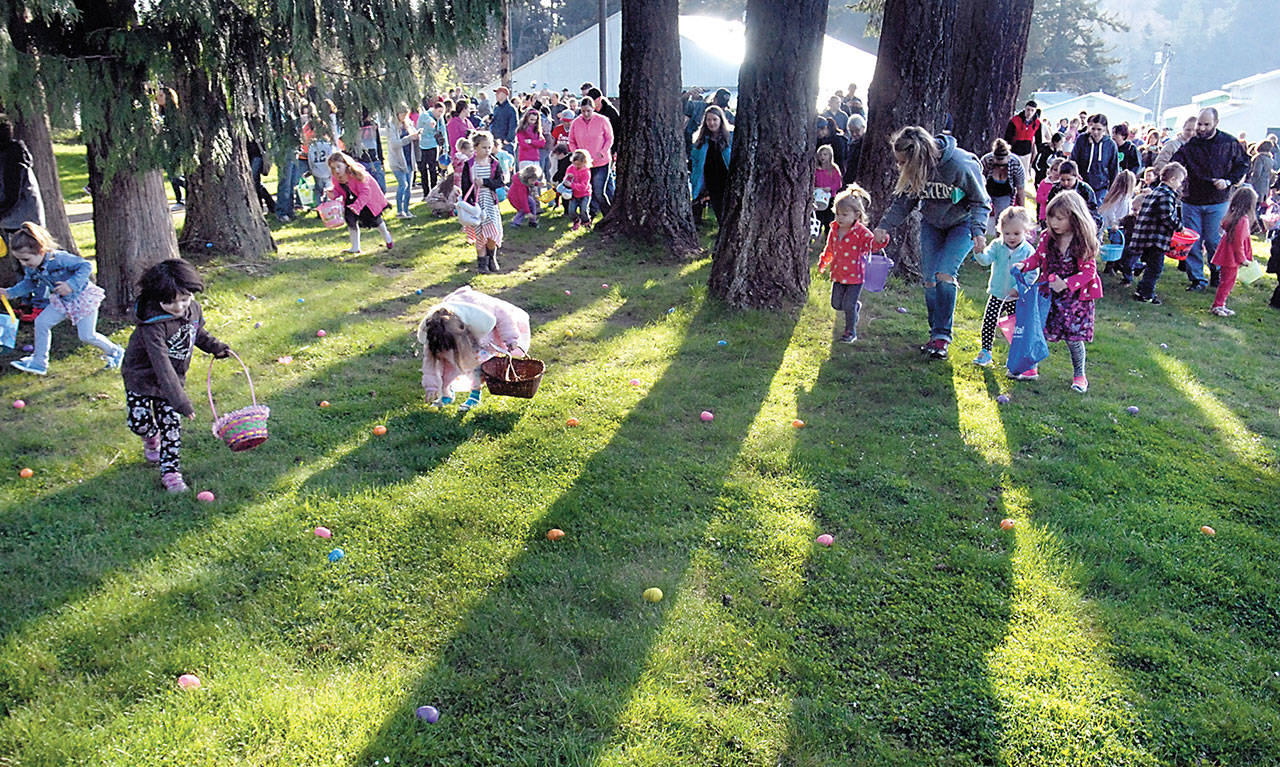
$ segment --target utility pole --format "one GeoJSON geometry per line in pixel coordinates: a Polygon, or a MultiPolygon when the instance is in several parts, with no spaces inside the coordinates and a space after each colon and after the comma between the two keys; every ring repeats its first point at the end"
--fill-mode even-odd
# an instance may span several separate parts
{"type": "Polygon", "coordinates": [[[599,64],[600,76],[598,87],[603,95],[608,96],[607,85],[607,65],[608,53],[607,44],[608,40],[607,33],[607,0],[599,0],[598,7],[599,64]]]}
{"type": "Polygon", "coordinates": [[[501,7],[500,74],[500,82],[502,86],[507,88],[509,93],[511,92],[511,34],[509,0],[502,0],[501,7]]]}
{"type": "Polygon", "coordinates": [[[1165,89],[1167,74],[1171,52],[1171,44],[1166,42],[1155,55],[1155,63],[1161,67],[1158,75],[1159,83],[1155,119],[1156,126],[1163,127],[1163,110],[1165,89]]]}

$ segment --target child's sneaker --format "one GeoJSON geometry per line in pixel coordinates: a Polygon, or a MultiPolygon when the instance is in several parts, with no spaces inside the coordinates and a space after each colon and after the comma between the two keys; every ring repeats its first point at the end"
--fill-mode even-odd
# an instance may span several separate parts
{"type": "Polygon", "coordinates": [[[151,437],[142,439],[144,450],[144,459],[151,463],[159,463],[161,459],[160,450],[160,437],[158,434],[151,437]]]}
{"type": "Polygon", "coordinates": [[[931,358],[940,359],[947,359],[949,342],[944,339],[932,339],[923,349],[931,358]]]}
{"type": "Polygon", "coordinates": [[[531,221],[530,219],[529,226],[532,228],[538,228],[538,222],[536,219],[532,219],[531,221]]]}
{"type": "Polygon", "coordinates": [[[104,356],[105,365],[105,369],[112,370],[120,369],[126,350],[118,345],[114,351],[104,356]]]}
{"type": "Polygon", "coordinates": [[[846,344],[854,344],[857,340],[857,335],[853,333],[846,333],[839,338],[839,343],[846,344]]]}
{"type": "Polygon", "coordinates": [[[510,225],[513,227],[520,227],[524,221],[525,215],[523,212],[518,212],[513,218],[510,225]]]}
{"type": "Polygon", "coordinates": [[[479,405],[481,401],[481,390],[472,390],[466,401],[460,405],[458,409],[459,413],[464,413],[479,405]]]}
{"type": "Polygon", "coordinates": [[[385,242],[385,246],[387,250],[392,250],[394,245],[394,241],[393,240],[389,240],[385,242]]]}
{"type": "Polygon", "coordinates": [[[1234,316],[1235,312],[1224,306],[1216,306],[1211,308],[1211,313],[1217,316],[1224,317],[1234,316]]]}
{"type": "Polygon", "coordinates": [[[973,361],[973,364],[982,367],[990,367],[993,363],[992,355],[990,351],[983,348],[973,361]]]}
{"type": "Polygon", "coordinates": [[[1086,393],[1088,389],[1088,382],[1086,377],[1082,376],[1073,377],[1073,381],[1071,385],[1071,390],[1080,393],[1086,393]]]}
{"type": "Polygon", "coordinates": [[[169,472],[162,475],[161,482],[168,493],[186,493],[189,489],[181,473],[179,472],[169,472]]]}
{"type": "Polygon", "coordinates": [[[23,372],[39,375],[43,376],[47,374],[47,367],[38,367],[33,364],[31,355],[20,359],[11,361],[11,365],[15,368],[23,372]]]}
{"type": "Polygon", "coordinates": [[[1007,373],[1008,377],[1012,379],[1025,381],[1032,380],[1038,380],[1039,377],[1037,368],[1033,368],[1018,374],[1014,374],[1011,370],[1007,373]]]}

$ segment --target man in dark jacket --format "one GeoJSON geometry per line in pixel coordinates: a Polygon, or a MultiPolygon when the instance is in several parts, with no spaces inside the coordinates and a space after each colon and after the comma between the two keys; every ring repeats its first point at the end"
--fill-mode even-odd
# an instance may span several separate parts
{"type": "Polygon", "coordinates": [[[509,152],[513,151],[518,119],[515,109],[509,101],[509,91],[504,87],[499,87],[495,92],[496,103],[493,108],[490,130],[497,142],[501,142],[502,148],[509,152]]]}
{"type": "Polygon", "coordinates": [[[34,171],[31,155],[24,142],[14,138],[14,127],[7,117],[0,115],[0,227],[4,232],[6,241],[10,233],[19,229],[25,221],[33,221],[43,226],[45,221],[41,195],[34,171]]]}
{"type": "MultiPolygon", "coordinates": [[[[1203,265],[1216,249],[1220,238],[1220,227],[1227,210],[1231,188],[1242,181],[1249,169],[1249,160],[1241,144],[1233,137],[1217,129],[1218,114],[1215,108],[1206,108],[1199,113],[1195,135],[1173,155],[1173,160],[1187,167],[1188,175],[1183,197],[1183,224],[1200,235],[1184,263],[1189,280],[1188,291],[1203,292],[1207,286],[1203,265]]],[[[1213,285],[1217,285],[1217,267],[1211,267],[1213,285]]]]}

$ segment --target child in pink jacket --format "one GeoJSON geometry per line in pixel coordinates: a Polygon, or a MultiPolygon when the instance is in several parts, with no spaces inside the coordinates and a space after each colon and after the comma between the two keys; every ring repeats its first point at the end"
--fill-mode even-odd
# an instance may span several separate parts
{"type": "Polygon", "coordinates": [[[377,228],[384,238],[387,250],[393,248],[393,240],[381,213],[390,206],[384,194],[374,179],[361,164],[342,151],[337,151],[328,157],[327,163],[332,173],[332,185],[327,191],[328,198],[344,201],[344,218],[350,240],[350,247],[345,253],[355,255],[361,252],[359,228],[377,228]]]}
{"type": "Polygon", "coordinates": [[[563,184],[569,187],[572,195],[566,206],[566,215],[573,219],[572,229],[577,230],[582,226],[591,226],[592,172],[589,166],[591,158],[587,150],[579,149],[572,152],[570,166],[566,171],[563,184]]]}
{"type": "Polygon", "coordinates": [[[426,402],[435,408],[452,403],[452,383],[460,377],[470,377],[471,391],[466,401],[459,406],[459,412],[465,412],[479,405],[481,400],[480,364],[492,357],[501,354],[524,356],[529,348],[531,335],[528,314],[515,305],[464,286],[449,294],[422,319],[417,331],[417,338],[424,347],[422,382],[426,402]]]}
{"type": "Polygon", "coordinates": [[[1239,186],[1231,196],[1221,226],[1223,233],[1211,262],[1219,268],[1219,283],[1211,310],[1214,315],[1225,317],[1235,315],[1234,311],[1226,307],[1225,302],[1234,287],[1240,267],[1253,260],[1252,246],[1250,236],[1251,229],[1256,220],[1257,194],[1251,186],[1239,186]]]}

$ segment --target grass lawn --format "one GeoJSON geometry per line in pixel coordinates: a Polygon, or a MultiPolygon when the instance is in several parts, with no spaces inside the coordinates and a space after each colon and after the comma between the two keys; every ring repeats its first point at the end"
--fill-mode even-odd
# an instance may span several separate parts
{"type": "MultiPolygon", "coordinates": [[[[866,298],[859,343],[837,346],[824,283],[797,314],[730,313],[706,298],[709,261],[663,265],[641,250],[607,248],[551,217],[541,230],[508,230],[501,275],[479,276],[456,223],[423,217],[391,223],[397,246],[340,262],[345,237],[310,218],[275,231],[281,251],[249,263],[208,262],[203,303],[210,330],[242,353],[271,412],[271,442],[235,455],[210,434],[202,389],[209,358],[198,354],[187,385],[201,413],[187,425],[183,467],[194,490],[213,490],[215,503],[165,495],[124,422],[121,380],[61,326],[46,379],[0,370],[2,390],[28,407],[1,411],[0,507],[0,765],[784,765],[1275,765],[1280,759],[1279,314],[1265,306],[1275,278],[1236,288],[1230,320],[1208,315],[1209,296],[1184,293],[1178,271],[1162,277],[1165,306],[1136,305],[1108,279],[1089,356],[1089,394],[1070,393],[1070,358],[1056,343],[1039,382],[1016,383],[972,365],[987,273],[965,266],[951,361],[928,363],[914,348],[926,335],[919,290],[898,284],[866,298]],[[437,297],[466,282],[528,308],[534,320],[533,351],[549,368],[534,400],[491,398],[465,417],[424,407],[411,329],[437,297]],[[421,704],[440,709],[435,725],[414,718],[421,704]],[[197,692],[177,688],[183,672],[204,680],[197,692]],[[656,605],[640,598],[653,585],[666,593],[656,605]]],[[[217,361],[213,386],[222,408],[247,404],[247,386],[230,361],[217,361]]],[[[102,323],[122,343],[129,327],[102,323]]]]}

